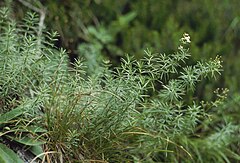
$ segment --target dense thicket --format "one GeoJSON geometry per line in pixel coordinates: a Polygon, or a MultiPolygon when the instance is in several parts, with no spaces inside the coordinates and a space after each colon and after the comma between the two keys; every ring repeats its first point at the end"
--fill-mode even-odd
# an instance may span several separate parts
{"type": "MultiPolygon", "coordinates": [[[[157,49],[161,53],[165,53],[174,56],[179,45],[179,40],[184,32],[188,32],[191,36],[192,40],[189,51],[193,56],[185,62],[191,65],[199,64],[198,60],[205,60],[220,55],[223,61],[222,76],[216,76],[217,80],[205,79],[196,86],[196,91],[183,96],[184,101],[188,106],[193,101],[200,102],[201,100],[214,101],[216,97],[212,92],[216,89],[220,91],[225,87],[229,89],[228,98],[222,105],[205,110],[205,113],[211,115],[209,118],[198,119],[192,135],[180,135],[181,139],[174,135],[174,143],[183,145],[185,151],[179,149],[181,147],[175,146],[169,148],[170,151],[178,151],[176,155],[166,154],[166,158],[156,152],[151,151],[151,141],[156,143],[155,138],[147,143],[145,153],[132,150],[133,158],[137,160],[142,158],[149,151],[149,160],[181,160],[183,156],[190,155],[197,161],[201,162],[208,161],[231,161],[239,159],[240,148],[239,141],[240,98],[239,91],[240,72],[239,68],[240,60],[239,42],[240,34],[240,24],[239,19],[240,11],[237,9],[240,4],[239,0],[225,0],[227,1],[215,0],[211,1],[205,0],[201,1],[195,0],[188,1],[176,0],[161,1],[157,0],[142,1],[132,0],[134,1],[123,0],[119,1],[103,0],[88,0],[84,1],[78,0],[62,1],[61,3],[54,1],[43,1],[40,3],[36,1],[25,1],[38,8],[45,8],[47,16],[44,21],[45,25],[50,29],[57,30],[60,35],[57,46],[66,48],[70,56],[72,62],[79,57],[84,57],[86,61],[88,75],[99,73],[101,79],[116,80],[116,76],[112,79],[107,76],[102,77],[100,74],[103,73],[102,62],[111,62],[110,70],[114,73],[118,72],[114,67],[121,64],[120,58],[125,57],[125,52],[139,60],[141,60],[146,54],[142,53],[146,48],[153,49],[157,49]]],[[[10,3],[12,14],[16,19],[23,17],[27,10],[32,10],[31,6],[25,4],[20,1],[9,1],[10,3]]],[[[153,99],[151,102],[156,106],[171,110],[173,108],[167,104],[158,103],[153,99]]],[[[165,116],[165,121],[170,124],[162,127],[177,128],[174,120],[167,121],[165,116]]],[[[154,84],[156,90],[161,92],[163,87],[161,82],[155,81],[154,84]]],[[[159,118],[159,113],[155,116],[147,111],[143,115],[151,119],[159,118]]],[[[22,92],[17,86],[10,83],[9,87],[17,93],[22,92]]],[[[190,75],[194,68],[199,68],[193,66],[182,70],[190,75]]],[[[152,124],[150,128],[155,131],[160,122],[154,122],[156,126],[152,124]]],[[[154,99],[157,93],[148,89],[144,92],[151,93],[154,99]]],[[[145,127],[151,121],[139,121],[140,124],[145,127]]],[[[24,78],[20,78],[23,85],[29,81],[24,78]]],[[[163,115],[170,114],[174,117],[179,113],[170,113],[164,112],[163,115]]],[[[173,143],[168,140],[171,136],[165,138],[167,145],[173,143]]],[[[169,75],[172,78],[177,78],[179,73],[169,75]]],[[[177,86],[170,82],[171,87],[177,90],[177,86]]],[[[133,68],[137,67],[137,61],[133,61],[133,68]]],[[[183,125],[179,132],[183,132],[183,128],[189,128],[183,125]]],[[[105,81],[100,83],[101,87],[106,85],[105,81]]],[[[191,86],[195,87],[195,83],[187,83],[191,86]]],[[[75,131],[70,131],[74,138],[75,131]]],[[[140,142],[145,139],[141,139],[135,138],[140,142]]],[[[115,89],[113,94],[119,94],[115,89]]],[[[220,98],[224,98],[224,96],[217,94],[220,98]]],[[[197,112],[197,107],[191,111],[197,112]]],[[[135,86],[128,86],[134,90],[135,86]]],[[[178,97],[171,96],[172,100],[178,97]]],[[[204,107],[210,104],[203,103],[204,107]]],[[[190,78],[181,77],[182,80],[190,78]]],[[[141,109],[146,109],[144,104],[141,109]]],[[[178,63],[183,67],[184,63],[178,63]]],[[[187,157],[190,161],[192,157],[187,157]]],[[[162,83],[168,83],[168,80],[162,83]]],[[[58,144],[56,139],[54,143],[58,144]]],[[[181,117],[177,120],[181,121],[181,117]]],[[[96,158],[99,158],[96,153],[96,158]]],[[[214,105],[218,103],[211,103],[214,105]]]]}
{"type": "MultiPolygon", "coordinates": [[[[240,14],[238,8],[240,2],[237,0],[226,1],[216,0],[210,1],[206,0],[200,1],[194,0],[186,1],[178,0],[160,1],[156,0],[144,1],[131,1],[125,0],[116,2],[109,0],[100,1],[88,0],[84,1],[80,0],[72,0],[59,2],[53,0],[49,1],[42,1],[48,12],[46,20],[47,26],[59,32],[61,39],[61,45],[68,49],[70,53],[79,56],[83,55],[90,59],[98,61],[100,56],[104,56],[116,61],[126,53],[140,57],[143,55],[142,51],[146,48],[160,49],[161,52],[173,52],[177,47],[178,40],[184,32],[188,32],[194,39],[192,40],[191,49],[193,56],[192,62],[196,62],[196,60],[210,58],[216,55],[222,56],[224,61],[224,71],[222,77],[218,79],[219,83],[214,86],[205,82],[198,91],[198,95],[210,98],[208,93],[210,89],[215,89],[212,87],[226,87],[230,88],[230,92],[235,92],[239,87],[239,69],[239,37],[240,33],[239,16],[240,14]],[[86,49],[92,50],[91,54],[86,54],[86,49]]],[[[20,3],[14,2],[13,9],[17,12],[16,16],[22,16],[24,12],[27,8],[20,3]]],[[[95,64],[93,61],[89,64],[95,64]]]]}

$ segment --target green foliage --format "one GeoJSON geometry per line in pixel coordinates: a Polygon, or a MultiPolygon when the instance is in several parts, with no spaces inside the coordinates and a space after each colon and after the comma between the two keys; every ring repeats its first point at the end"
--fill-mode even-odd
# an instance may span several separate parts
{"type": "MultiPolygon", "coordinates": [[[[36,153],[34,152],[32,153],[37,155],[44,152],[43,151],[41,145],[45,143],[46,142],[36,140],[38,136],[38,133],[43,133],[47,131],[45,130],[35,126],[37,124],[34,124],[29,120],[21,118],[20,116],[24,114],[24,106],[20,106],[18,107],[13,109],[0,116],[0,127],[1,131],[0,134],[1,138],[0,140],[4,142],[9,141],[21,144],[22,149],[24,145],[26,148],[27,146],[26,151],[32,152],[34,148],[38,148],[40,152],[36,153]]],[[[22,162],[17,158],[16,154],[13,153],[11,149],[6,149],[5,145],[1,144],[0,145],[2,145],[1,150],[5,151],[0,153],[3,154],[0,156],[3,163],[4,162],[22,162]],[[13,160],[8,160],[11,159],[13,160]]]]}
{"type": "MultiPolygon", "coordinates": [[[[204,102],[200,103],[196,100],[189,101],[187,97],[193,94],[197,85],[204,78],[215,78],[222,70],[220,57],[206,61],[198,61],[194,64],[188,64],[187,60],[190,56],[189,44],[191,40],[189,34],[184,34],[174,54],[154,53],[147,49],[143,58],[137,59],[128,55],[121,62],[120,67],[112,68],[111,62],[107,60],[97,59],[98,71],[92,71],[97,68],[92,66],[88,73],[88,64],[79,59],[74,63],[74,67],[68,67],[66,50],[55,48],[52,42],[57,35],[43,31],[42,35],[39,35],[40,26],[38,24],[39,18],[34,14],[29,14],[22,25],[16,24],[14,20],[10,19],[7,13],[7,9],[1,9],[1,33],[0,44],[1,58],[0,70],[1,76],[0,85],[1,117],[0,122],[5,125],[3,130],[5,137],[0,138],[1,142],[9,138],[19,143],[29,146],[40,145],[44,142],[43,148],[44,153],[40,154],[42,148],[32,149],[34,154],[42,157],[42,162],[46,159],[56,162],[162,162],[170,161],[181,162],[210,162],[214,161],[227,162],[239,160],[239,156],[231,146],[238,141],[234,135],[238,130],[238,124],[227,123],[221,128],[212,127],[209,118],[211,112],[216,113],[216,108],[226,98],[226,92],[217,92],[215,101],[204,102]],[[211,131],[208,135],[198,130],[211,131]],[[24,112],[19,108],[23,108],[24,112]]],[[[93,36],[94,41],[84,47],[80,47],[80,51],[84,49],[86,53],[92,53],[91,48],[98,54],[102,50],[101,43],[111,44],[111,37],[103,34],[108,33],[105,29],[88,27],[89,37],[93,36]]],[[[124,25],[130,21],[137,15],[133,13],[120,18],[116,23],[124,25]]],[[[119,31],[111,27],[115,32],[119,31]]]]}
{"type": "MultiPolygon", "coordinates": [[[[139,58],[143,57],[142,51],[147,48],[159,49],[162,52],[171,53],[178,47],[177,43],[183,32],[188,31],[194,39],[192,41],[191,48],[193,55],[189,62],[194,63],[202,59],[214,58],[215,55],[221,55],[224,61],[223,65],[224,69],[222,76],[219,81],[213,84],[206,80],[202,84],[198,85],[197,92],[199,98],[211,100],[211,92],[217,87],[228,87],[232,93],[239,88],[239,80],[238,76],[233,74],[239,74],[239,38],[239,12],[238,8],[239,4],[239,0],[225,1],[214,0],[210,1],[204,0],[200,2],[197,0],[184,1],[178,0],[158,1],[160,0],[140,1],[130,1],[124,0],[118,1],[102,0],[71,0],[67,2],[59,3],[55,0],[42,2],[48,9],[48,15],[46,18],[46,24],[60,33],[61,41],[61,45],[68,49],[70,53],[75,55],[84,56],[90,61],[93,68],[93,64],[99,65],[99,61],[103,57],[109,59],[116,65],[122,55],[126,52],[139,58]],[[90,49],[92,53],[86,53],[85,49],[90,49]],[[108,40],[106,44],[103,40],[108,40]]],[[[25,9],[23,5],[13,2],[13,7],[17,12],[16,16],[21,17],[25,9]]],[[[34,5],[39,6],[36,2],[27,0],[34,5]]]]}
{"type": "Polygon", "coordinates": [[[100,66],[101,61],[104,58],[108,59],[109,58],[118,56],[122,56],[122,50],[115,45],[114,44],[114,39],[119,32],[126,29],[127,28],[129,23],[129,22],[137,15],[133,12],[126,15],[121,16],[118,20],[113,21],[107,28],[99,25],[98,27],[90,26],[84,30],[84,35],[87,39],[87,43],[84,43],[78,46],[78,53],[82,56],[86,58],[89,69],[88,71],[91,73],[98,70],[100,66]],[[111,54],[114,54],[114,56],[107,56],[106,51],[111,54]]]}
{"type": "Polygon", "coordinates": [[[4,145],[0,143],[0,161],[3,163],[9,163],[14,162],[19,163],[23,163],[23,162],[14,152],[4,145]]]}
{"type": "MultiPolygon", "coordinates": [[[[44,141],[41,141],[41,134],[46,132],[46,130],[40,128],[36,122],[38,121],[40,117],[36,115],[40,106],[37,98],[35,98],[35,92],[40,83],[45,79],[42,75],[44,64],[47,64],[49,60],[40,52],[46,50],[43,45],[39,44],[39,38],[43,42],[45,41],[37,35],[37,28],[36,26],[38,19],[35,14],[28,14],[23,24],[16,25],[13,20],[9,17],[9,10],[6,8],[2,8],[0,12],[1,20],[1,25],[0,29],[1,33],[0,46],[1,51],[0,60],[0,71],[1,75],[0,86],[0,111],[1,115],[0,118],[1,142],[17,142],[22,149],[25,146],[27,150],[31,151],[31,147],[40,148],[44,141]]],[[[6,152],[11,155],[11,152],[6,152]]]]}
{"type": "MultiPolygon", "coordinates": [[[[139,61],[128,56],[122,62],[121,67],[114,70],[109,69],[109,64],[107,63],[97,72],[86,79],[83,66],[81,61],[77,61],[71,75],[64,76],[62,71],[55,71],[55,76],[51,80],[50,85],[46,86],[44,91],[39,92],[41,97],[46,97],[43,104],[46,115],[46,123],[49,133],[49,147],[59,152],[61,156],[68,160],[72,158],[85,161],[90,160],[104,160],[112,162],[118,162],[135,159],[143,161],[163,160],[171,159],[167,157],[157,158],[153,155],[160,157],[162,153],[173,151],[172,147],[175,146],[190,156],[192,155],[173,141],[178,136],[186,134],[191,134],[203,117],[204,109],[195,103],[189,105],[181,100],[188,92],[194,89],[193,84],[204,77],[210,76],[214,77],[215,74],[220,72],[221,67],[219,58],[205,62],[199,62],[190,68],[194,73],[189,75],[187,68],[181,73],[176,69],[182,69],[180,63],[184,63],[189,56],[188,49],[183,48],[186,45],[179,45],[179,51],[172,55],[158,54],[154,54],[146,49],[146,57],[139,61]],[[162,83],[162,89],[159,91],[155,89],[155,82],[162,83]],[[150,99],[146,93],[152,89],[156,95],[150,99]],[[169,77],[174,74],[181,74],[174,79],[169,77]]],[[[187,39],[190,42],[188,34],[184,36],[183,40],[187,39]]],[[[62,67],[60,62],[58,67],[62,67]]]]}

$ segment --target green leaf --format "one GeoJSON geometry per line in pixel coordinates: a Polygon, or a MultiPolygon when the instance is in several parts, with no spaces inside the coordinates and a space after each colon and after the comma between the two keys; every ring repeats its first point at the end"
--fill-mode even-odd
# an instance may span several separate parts
{"type": "Polygon", "coordinates": [[[9,123],[7,122],[15,118],[24,113],[24,111],[22,107],[18,107],[2,115],[0,115],[0,128],[4,127],[6,123],[9,123]]]}
{"type": "Polygon", "coordinates": [[[120,25],[125,26],[129,24],[129,22],[131,22],[137,15],[137,13],[135,12],[131,12],[127,14],[119,17],[118,21],[120,25]]]}
{"type": "Polygon", "coordinates": [[[110,33],[114,35],[119,32],[123,30],[123,29],[128,27],[130,22],[137,16],[137,13],[135,12],[130,12],[130,13],[120,16],[119,18],[111,23],[108,29],[109,29],[110,33]]]}
{"type": "MultiPolygon", "coordinates": [[[[44,152],[41,145],[36,145],[38,146],[33,146],[28,150],[30,151],[36,156],[40,155],[40,154],[44,153],[44,152]]],[[[43,159],[43,155],[38,158],[43,159]]]]}
{"type": "Polygon", "coordinates": [[[25,136],[20,139],[15,138],[15,137],[10,136],[6,136],[12,140],[24,145],[33,146],[35,146],[45,144],[45,142],[43,141],[39,141],[33,139],[35,138],[32,138],[25,136]]]}
{"type": "Polygon", "coordinates": [[[20,159],[17,154],[6,146],[4,144],[0,143],[0,162],[3,163],[24,163],[23,160],[20,159]]]}

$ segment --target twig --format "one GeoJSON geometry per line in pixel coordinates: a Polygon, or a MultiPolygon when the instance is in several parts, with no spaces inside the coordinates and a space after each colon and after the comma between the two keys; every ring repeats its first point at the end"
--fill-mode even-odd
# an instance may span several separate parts
{"type": "Polygon", "coordinates": [[[24,0],[17,0],[27,7],[31,9],[36,12],[41,13],[41,9],[38,8],[34,6],[30,3],[24,0]]]}

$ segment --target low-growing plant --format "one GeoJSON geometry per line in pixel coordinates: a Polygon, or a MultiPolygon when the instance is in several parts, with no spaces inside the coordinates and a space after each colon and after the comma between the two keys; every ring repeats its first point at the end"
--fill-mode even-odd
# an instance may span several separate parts
{"type": "MultiPolygon", "coordinates": [[[[199,128],[204,130],[204,125],[209,126],[206,122],[209,118],[208,109],[216,107],[225,98],[225,91],[222,95],[218,93],[219,98],[211,103],[184,100],[186,96],[193,93],[198,82],[207,77],[212,78],[221,73],[221,61],[219,57],[205,61],[198,62],[194,65],[187,65],[186,61],[190,56],[189,45],[191,41],[189,34],[184,34],[180,41],[179,47],[174,54],[165,54],[153,53],[147,49],[144,58],[137,60],[132,57],[126,56],[122,61],[120,67],[112,68],[111,61],[105,60],[101,62],[98,70],[89,75],[87,71],[88,65],[80,59],[76,60],[74,67],[68,67],[67,53],[63,50],[55,48],[52,42],[56,33],[51,34],[43,31],[39,36],[38,17],[34,14],[28,14],[24,24],[18,25],[8,16],[7,9],[2,9],[1,13],[0,42],[1,57],[0,71],[1,75],[0,85],[1,117],[8,117],[0,125],[8,124],[10,129],[12,123],[17,128],[11,137],[22,138],[27,135],[33,140],[43,140],[42,153],[38,154],[32,161],[41,156],[42,161],[63,162],[153,162],[178,161],[190,162],[194,161],[207,162],[215,160],[224,162],[230,159],[239,160],[239,156],[228,148],[229,143],[214,144],[209,142],[222,141],[219,137],[220,133],[232,135],[226,131],[235,127],[230,126],[210,135],[197,136],[199,128]],[[39,127],[42,132],[26,132],[19,129],[31,126],[39,127]],[[209,153],[206,157],[202,157],[205,151],[217,150],[228,149],[229,153],[209,153]],[[22,112],[11,117],[18,107],[23,108],[22,112]],[[14,119],[23,123],[8,122],[14,119]],[[207,148],[202,147],[203,143],[207,148]]],[[[8,135],[4,133],[6,137],[1,137],[1,145],[6,142],[8,135]]]]}

